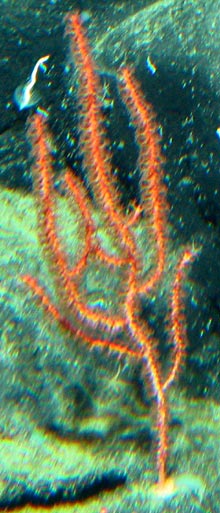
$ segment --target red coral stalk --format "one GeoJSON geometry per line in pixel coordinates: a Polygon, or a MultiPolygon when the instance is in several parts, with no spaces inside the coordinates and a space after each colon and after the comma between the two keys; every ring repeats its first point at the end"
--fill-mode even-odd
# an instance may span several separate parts
{"type": "Polygon", "coordinates": [[[127,217],[122,210],[118,191],[114,188],[111,169],[111,156],[106,137],[100,100],[102,89],[79,13],[74,13],[67,17],[67,30],[71,40],[71,50],[80,79],[79,100],[82,108],[80,126],[80,146],[83,157],[83,165],[87,170],[90,183],[99,209],[118,249],[118,254],[110,254],[101,246],[93,216],[92,204],[79,180],[68,169],[64,178],[66,192],[69,198],[78,208],[84,235],[84,244],[78,255],[75,264],[71,265],[58,233],[56,218],[57,203],[52,181],[52,165],[47,143],[49,136],[45,121],[41,115],[37,114],[32,118],[29,134],[31,138],[35,162],[34,167],[34,181],[36,195],[38,199],[41,240],[49,257],[49,263],[58,281],[59,307],[55,306],[45,291],[34,278],[24,275],[23,280],[40,300],[46,311],[58,321],[60,325],[87,344],[109,348],[112,352],[141,359],[156,402],[157,412],[157,460],[158,476],[157,493],[166,490],[168,481],[166,468],[168,451],[168,412],[167,389],[178,376],[183,358],[186,344],[186,334],[183,303],[183,285],[188,264],[192,262],[196,252],[186,249],[177,265],[171,292],[171,317],[169,329],[172,339],[173,358],[168,375],[164,378],[160,364],[157,349],[157,343],[147,323],[140,319],[140,304],[141,296],[160,284],[166,266],[167,250],[167,213],[168,209],[161,165],[162,161],[159,138],[152,108],[144,98],[139,85],[129,69],[122,70],[122,93],[136,130],[136,137],[140,151],[139,162],[141,177],[142,210],[155,251],[154,265],[146,279],[144,275],[144,258],[136,241],[134,226],[140,214],[140,209],[131,217],[127,217]],[[105,263],[108,271],[119,271],[121,279],[120,292],[120,300],[117,314],[90,306],[80,287],[80,282],[92,261],[105,263]],[[119,332],[122,336],[119,343],[116,336],[119,332]]]}

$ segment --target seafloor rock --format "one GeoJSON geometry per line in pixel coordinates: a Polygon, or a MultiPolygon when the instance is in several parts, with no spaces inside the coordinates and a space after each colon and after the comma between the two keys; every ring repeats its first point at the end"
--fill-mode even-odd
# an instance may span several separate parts
{"type": "MultiPolygon", "coordinates": [[[[57,302],[55,290],[36,232],[36,208],[31,195],[2,189],[0,193],[1,210],[0,229],[0,265],[1,273],[0,296],[1,345],[0,372],[0,399],[1,465],[0,502],[4,507],[22,504],[44,504],[61,503],[61,512],[68,497],[70,502],[99,493],[100,489],[111,488],[123,483],[126,476],[128,485],[105,496],[105,506],[112,510],[133,512],[138,501],[140,511],[145,511],[149,504],[148,489],[155,479],[153,440],[154,417],[147,393],[146,380],[138,362],[120,359],[100,349],[91,350],[75,340],[48,318],[21,282],[22,274],[29,273],[38,278],[57,302]]],[[[174,498],[171,507],[184,506],[184,511],[188,513],[202,501],[204,507],[210,505],[209,489],[214,497],[218,492],[218,482],[213,485],[212,477],[219,460],[219,451],[215,445],[219,435],[219,407],[210,400],[204,401],[187,399],[174,387],[170,396],[171,411],[170,428],[170,470],[179,474],[186,473],[200,476],[202,485],[197,494],[187,492],[187,501],[184,494],[174,498]]],[[[61,212],[58,222],[71,259],[79,243],[77,236],[77,223],[66,199],[62,197],[58,201],[61,212]]],[[[99,271],[95,280],[87,279],[84,285],[89,287],[92,302],[94,283],[96,292],[100,279],[103,286],[104,273],[99,271]]],[[[116,295],[118,284],[112,273],[105,272],[110,294],[116,295]]],[[[167,276],[160,295],[159,307],[160,315],[169,280],[167,276]]],[[[100,237],[105,239],[106,247],[110,240],[96,214],[100,237]]],[[[140,224],[136,234],[146,249],[140,224]]],[[[163,513],[170,512],[170,501],[163,505],[163,513]]],[[[99,511],[103,504],[97,497],[94,504],[99,511]]],[[[157,311],[151,311],[151,318],[157,320],[157,311]]],[[[147,315],[146,304],[142,315],[147,315]]]]}

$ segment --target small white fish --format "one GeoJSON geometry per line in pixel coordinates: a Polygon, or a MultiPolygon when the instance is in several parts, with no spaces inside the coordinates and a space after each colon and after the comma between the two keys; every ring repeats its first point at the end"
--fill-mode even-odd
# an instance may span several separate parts
{"type": "Polygon", "coordinates": [[[39,68],[45,71],[46,67],[44,63],[49,59],[50,55],[46,55],[38,59],[34,67],[29,80],[24,84],[19,85],[15,90],[13,97],[14,101],[16,104],[19,110],[25,109],[35,105],[39,102],[40,97],[38,93],[33,90],[37,80],[37,75],[39,68]]]}
{"type": "Polygon", "coordinates": [[[157,68],[156,66],[151,60],[150,56],[148,56],[146,62],[147,67],[151,73],[151,74],[155,74],[157,72],[157,68]]]}

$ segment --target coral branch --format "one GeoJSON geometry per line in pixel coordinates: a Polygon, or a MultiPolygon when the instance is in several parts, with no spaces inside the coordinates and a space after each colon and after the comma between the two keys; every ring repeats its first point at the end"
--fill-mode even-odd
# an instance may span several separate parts
{"type": "Polygon", "coordinates": [[[185,296],[183,288],[188,267],[194,260],[198,254],[197,250],[189,248],[185,249],[178,262],[176,268],[173,285],[172,284],[171,302],[170,329],[169,328],[170,341],[174,348],[173,364],[167,378],[164,383],[163,387],[165,391],[178,376],[185,357],[185,351],[187,344],[187,338],[185,318],[183,301],[185,296]]]}
{"type": "Polygon", "coordinates": [[[73,324],[69,319],[61,314],[59,309],[54,305],[51,299],[46,292],[43,287],[39,285],[38,281],[33,277],[29,275],[22,275],[21,280],[23,283],[27,285],[34,295],[39,301],[47,313],[55,319],[60,325],[63,328],[75,337],[81,340],[85,343],[96,347],[107,348],[109,351],[118,353],[119,355],[132,357],[138,360],[142,358],[141,353],[121,344],[112,342],[108,338],[107,340],[91,336],[87,332],[73,324]]]}
{"type": "Polygon", "coordinates": [[[159,137],[157,127],[154,120],[155,116],[152,107],[148,104],[144,98],[139,85],[133,75],[130,69],[126,68],[122,70],[122,82],[121,89],[133,122],[136,128],[136,137],[140,151],[139,158],[139,165],[141,173],[141,189],[143,205],[146,214],[150,219],[148,226],[148,231],[151,235],[156,248],[156,254],[154,270],[141,285],[140,290],[143,294],[151,290],[160,280],[165,268],[167,239],[166,235],[167,229],[167,221],[166,216],[168,208],[165,193],[165,187],[162,181],[163,177],[161,167],[161,163],[162,159],[159,144],[159,137]]]}
{"type": "MultiPolygon", "coordinates": [[[[43,116],[36,114],[32,119],[31,128],[28,130],[31,137],[35,157],[34,176],[35,186],[38,193],[40,227],[42,236],[43,243],[48,251],[52,265],[56,272],[56,278],[61,282],[59,287],[60,293],[63,297],[65,302],[79,320],[84,320],[88,325],[103,328],[112,332],[116,332],[124,328],[125,322],[122,317],[105,314],[105,312],[100,312],[87,306],[81,297],[77,283],[72,276],[72,271],[68,262],[67,256],[62,247],[61,242],[57,234],[55,210],[55,202],[53,198],[53,193],[51,165],[47,144],[49,137],[43,116]]],[[[68,186],[71,187],[67,174],[66,176],[68,186]]],[[[88,223],[87,226],[87,239],[92,235],[88,233],[88,223]]],[[[75,194],[77,189],[77,185],[75,185],[75,194]]],[[[85,216],[85,207],[84,208],[84,218],[85,216]]]]}
{"type": "Polygon", "coordinates": [[[106,137],[103,121],[100,99],[102,95],[102,90],[99,78],[96,72],[96,66],[92,58],[85,32],[82,25],[79,13],[75,13],[67,17],[67,33],[71,35],[71,52],[80,77],[79,98],[82,108],[81,112],[80,131],[80,142],[83,158],[84,168],[88,171],[90,183],[93,188],[96,201],[105,216],[107,222],[115,231],[122,249],[130,256],[135,255],[137,248],[132,233],[127,228],[117,192],[114,188],[111,171],[111,155],[106,137]]]}

